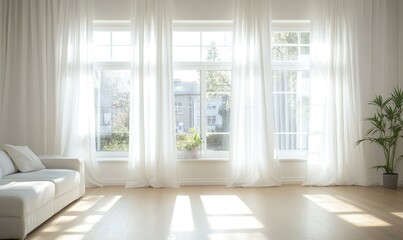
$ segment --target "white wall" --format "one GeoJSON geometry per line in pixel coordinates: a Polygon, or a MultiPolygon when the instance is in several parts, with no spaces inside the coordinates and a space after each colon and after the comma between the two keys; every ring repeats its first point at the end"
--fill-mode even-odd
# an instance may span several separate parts
{"type": "Polygon", "coordinates": [[[94,0],[93,7],[94,5],[93,18],[96,20],[129,20],[130,18],[131,1],[129,0],[94,0]]]}
{"type": "Polygon", "coordinates": [[[233,12],[232,11],[232,0],[173,0],[173,19],[176,20],[231,20],[233,12]]]}
{"type": "MultiPolygon", "coordinates": [[[[399,71],[398,75],[400,87],[403,87],[403,0],[398,0],[397,15],[398,13],[398,50],[399,48],[398,55],[399,53],[398,58],[399,58],[398,63],[398,71],[399,71]]],[[[401,162],[398,169],[400,184],[402,187],[403,183],[403,163],[401,162]]],[[[401,147],[401,152],[403,152],[403,147],[401,147]]]]}
{"type": "MultiPolygon", "coordinates": [[[[178,163],[178,174],[181,185],[225,185],[228,169],[228,161],[220,160],[180,160],[178,163]]],[[[103,161],[99,164],[102,181],[105,185],[121,185],[125,184],[125,180],[128,175],[128,170],[127,172],[128,165],[126,161],[103,161]]],[[[290,160],[280,162],[280,170],[281,182],[284,184],[301,184],[305,177],[306,165],[306,161],[290,160]]]]}
{"type": "Polygon", "coordinates": [[[399,43],[399,74],[400,86],[403,87],[403,0],[398,0],[398,27],[399,31],[398,35],[399,43]]]}
{"type": "MultiPolygon", "coordinates": [[[[231,20],[233,15],[233,0],[173,0],[173,20],[231,20]]],[[[272,0],[272,14],[274,20],[304,20],[309,19],[312,0],[272,0]]],[[[94,19],[99,20],[125,20],[130,19],[130,0],[94,0],[94,19]]]]}
{"type": "Polygon", "coordinates": [[[387,0],[387,14],[388,18],[387,27],[388,25],[387,34],[387,43],[388,49],[387,49],[388,79],[383,81],[390,84],[387,89],[391,89],[398,85],[399,81],[398,82],[399,75],[398,60],[399,58],[397,48],[398,50],[398,37],[399,33],[398,22],[398,0],[387,0]]]}

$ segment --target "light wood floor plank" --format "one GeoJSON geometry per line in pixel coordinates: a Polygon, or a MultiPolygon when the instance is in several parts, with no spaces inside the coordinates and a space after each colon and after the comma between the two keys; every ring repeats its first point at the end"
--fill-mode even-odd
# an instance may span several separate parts
{"type": "Polygon", "coordinates": [[[357,187],[351,186],[329,187],[306,187],[286,185],[286,186],[267,188],[227,188],[219,186],[208,186],[182,187],[178,189],[155,189],[151,188],[127,189],[120,187],[109,187],[88,189],[84,197],[68,206],[29,235],[27,239],[33,240],[54,239],[129,239],[149,240],[204,239],[214,240],[218,239],[297,240],[301,239],[324,240],[356,240],[403,239],[403,189],[391,190],[378,187],[357,187]]]}

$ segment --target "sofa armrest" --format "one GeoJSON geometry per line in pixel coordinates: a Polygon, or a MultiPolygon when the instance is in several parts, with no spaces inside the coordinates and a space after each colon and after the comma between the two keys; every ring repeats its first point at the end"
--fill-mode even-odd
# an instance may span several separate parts
{"type": "Polygon", "coordinates": [[[69,157],[47,156],[39,156],[39,157],[41,161],[47,169],[70,169],[78,171],[80,175],[80,192],[80,196],[83,196],[85,192],[85,165],[83,160],[79,158],[69,157]]]}
{"type": "Polygon", "coordinates": [[[70,169],[75,170],[79,172],[83,171],[82,167],[83,163],[82,159],[70,157],[41,157],[43,156],[39,157],[44,166],[49,169],[70,169]]]}

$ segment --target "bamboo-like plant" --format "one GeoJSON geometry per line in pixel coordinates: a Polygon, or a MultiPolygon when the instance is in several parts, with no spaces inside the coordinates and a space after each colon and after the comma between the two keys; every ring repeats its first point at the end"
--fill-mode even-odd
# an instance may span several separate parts
{"type": "Polygon", "coordinates": [[[382,149],[384,156],[385,163],[386,164],[372,167],[378,170],[382,170],[387,174],[394,174],[398,163],[403,157],[403,155],[396,156],[396,152],[399,140],[402,136],[403,124],[403,92],[401,88],[396,87],[389,98],[385,99],[379,95],[374,98],[369,104],[375,106],[376,109],[373,117],[365,119],[370,122],[371,128],[366,133],[364,138],[357,141],[356,144],[366,141],[377,144],[382,149]]]}

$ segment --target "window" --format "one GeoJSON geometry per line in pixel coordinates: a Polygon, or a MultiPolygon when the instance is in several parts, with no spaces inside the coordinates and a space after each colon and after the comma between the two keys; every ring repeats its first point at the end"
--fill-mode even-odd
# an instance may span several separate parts
{"type": "Polygon", "coordinates": [[[215,116],[207,116],[207,125],[210,126],[216,127],[216,121],[217,117],[215,116]]]}
{"type": "Polygon", "coordinates": [[[176,115],[180,115],[183,114],[183,102],[175,102],[175,113],[176,115]]]}
{"type": "Polygon", "coordinates": [[[103,31],[95,31],[93,35],[94,51],[94,58],[96,62],[131,62],[131,37],[129,31],[109,31],[105,30],[103,31]]]}
{"type": "Polygon", "coordinates": [[[227,31],[175,31],[173,35],[173,61],[176,62],[231,62],[232,54],[232,33],[227,31]]]}
{"type": "Polygon", "coordinates": [[[182,103],[182,111],[179,112],[176,104],[176,126],[177,140],[179,141],[183,135],[188,133],[194,128],[198,129],[204,141],[202,145],[202,150],[205,157],[223,157],[228,156],[229,146],[230,106],[231,78],[232,38],[232,32],[226,28],[205,27],[201,30],[196,28],[183,30],[177,27],[173,33],[174,85],[175,91],[175,103],[182,103]]]}
{"type": "Polygon", "coordinates": [[[96,150],[100,153],[106,154],[109,152],[118,155],[120,151],[123,155],[127,155],[129,144],[129,118],[130,104],[131,54],[131,37],[130,32],[127,26],[111,26],[109,24],[106,26],[98,25],[94,26],[93,38],[94,58],[94,74],[95,78],[94,91],[96,131],[96,150]]]}
{"type": "Polygon", "coordinates": [[[297,28],[294,30],[281,30],[280,26],[279,28],[272,32],[272,62],[273,92],[274,103],[275,133],[279,157],[304,157],[307,155],[308,141],[309,109],[310,73],[309,61],[310,45],[310,32],[306,29],[297,28]]]}

